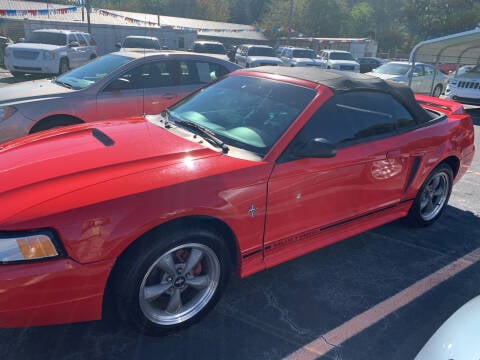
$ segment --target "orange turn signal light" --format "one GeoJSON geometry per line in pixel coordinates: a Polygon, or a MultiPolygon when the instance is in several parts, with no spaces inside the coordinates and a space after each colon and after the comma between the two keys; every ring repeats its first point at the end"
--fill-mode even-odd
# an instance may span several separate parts
{"type": "Polygon", "coordinates": [[[21,253],[25,260],[57,256],[58,253],[53,244],[48,236],[44,235],[35,235],[17,239],[17,244],[21,253]]]}

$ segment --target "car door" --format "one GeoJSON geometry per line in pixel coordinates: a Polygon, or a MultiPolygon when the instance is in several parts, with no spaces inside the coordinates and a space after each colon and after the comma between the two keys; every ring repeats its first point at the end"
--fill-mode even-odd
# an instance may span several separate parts
{"type": "Polygon", "coordinates": [[[427,89],[428,85],[427,84],[432,80],[428,81],[425,75],[424,66],[421,64],[416,64],[413,68],[412,84],[411,87],[414,92],[419,93],[427,93],[427,89]]]}
{"type": "Polygon", "coordinates": [[[140,65],[126,71],[122,74],[109,82],[97,95],[97,120],[102,120],[116,118],[122,118],[130,116],[138,116],[144,113],[143,100],[144,94],[145,70],[145,63],[142,62],[140,65]]]}
{"type": "Polygon", "coordinates": [[[285,66],[291,66],[292,60],[292,49],[287,49],[289,48],[282,50],[281,59],[282,61],[285,66]]]}
{"type": "Polygon", "coordinates": [[[67,35],[67,40],[66,51],[68,55],[69,65],[70,69],[75,68],[82,64],[82,56],[81,47],[77,45],[79,45],[79,40],[76,35],[77,34],[71,33],[67,35]]]}
{"type": "Polygon", "coordinates": [[[87,40],[84,36],[83,34],[79,33],[76,34],[78,40],[79,46],[76,50],[78,54],[78,59],[79,61],[77,66],[80,66],[86,63],[90,60],[90,56],[91,52],[89,48],[87,40]]]}
{"type": "Polygon", "coordinates": [[[325,230],[332,229],[341,224],[358,221],[370,215],[390,208],[399,203],[405,186],[410,165],[408,150],[408,143],[398,132],[399,127],[396,122],[408,124],[415,123],[413,119],[403,107],[388,94],[363,91],[346,93],[336,95],[318,109],[287,148],[277,162],[268,184],[268,209],[264,244],[266,249],[278,248],[278,252],[272,252],[273,258],[283,251],[289,251],[287,244],[297,241],[301,243],[307,241],[318,242],[325,230]],[[296,155],[297,150],[313,138],[324,139],[337,147],[336,155],[328,158],[320,158],[296,155]]]}
{"type": "Polygon", "coordinates": [[[228,69],[214,61],[174,59],[172,60],[162,60],[148,61],[125,73],[117,80],[112,81],[97,97],[97,112],[99,120],[115,117],[122,117],[146,114],[157,114],[194,91],[228,73],[228,69]]]}

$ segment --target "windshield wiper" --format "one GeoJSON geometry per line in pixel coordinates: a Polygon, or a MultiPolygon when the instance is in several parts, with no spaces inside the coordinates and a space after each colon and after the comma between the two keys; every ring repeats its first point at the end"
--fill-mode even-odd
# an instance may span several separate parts
{"type": "MultiPolygon", "coordinates": [[[[229,147],[225,143],[215,136],[213,132],[206,128],[196,123],[191,121],[174,118],[173,121],[174,123],[192,130],[197,134],[201,136],[210,143],[215,146],[221,149],[223,153],[228,153],[229,147]]],[[[168,127],[172,121],[171,122],[172,117],[170,112],[167,110],[165,110],[166,116],[167,121],[165,125],[168,127]]]]}
{"type": "Polygon", "coordinates": [[[67,83],[60,81],[57,80],[59,79],[54,79],[54,82],[58,84],[67,88],[72,89],[73,87],[73,86],[67,83]]]}

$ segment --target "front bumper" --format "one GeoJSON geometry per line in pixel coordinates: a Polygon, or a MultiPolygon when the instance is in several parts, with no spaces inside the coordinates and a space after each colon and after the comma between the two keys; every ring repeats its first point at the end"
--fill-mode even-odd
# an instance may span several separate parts
{"type": "Polygon", "coordinates": [[[13,139],[28,135],[31,129],[35,125],[35,121],[26,117],[22,115],[21,110],[17,110],[12,116],[5,120],[0,120],[0,144],[13,139]]]}
{"type": "Polygon", "coordinates": [[[11,57],[5,57],[5,68],[11,72],[27,73],[34,74],[57,74],[59,71],[59,61],[47,61],[37,60],[35,61],[19,59],[14,59],[11,57]]]}
{"type": "Polygon", "coordinates": [[[465,82],[467,84],[462,87],[447,85],[445,92],[445,98],[456,101],[464,104],[475,105],[480,105],[480,88],[478,83],[469,83],[464,81],[459,83],[463,86],[465,82]]]}
{"type": "Polygon", "coordinates": [[[115,260],[105,261],[82,265],[70,259],[59,259],[57,260],[7,265],[0,265],[0,327],[26,327],[96,320],[101,319],[103,295],[107,279],[115,260]]]}

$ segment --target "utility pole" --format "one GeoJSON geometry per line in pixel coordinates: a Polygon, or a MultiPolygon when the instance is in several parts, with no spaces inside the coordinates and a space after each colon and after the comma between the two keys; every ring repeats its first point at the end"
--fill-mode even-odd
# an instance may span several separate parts
{"type": "Polygon", "coordinates": [[[90,0],[85,0],[86,2],[87,20],[87,32],[91,34],[91,28],[90,13],[91,11],[90,0]]]}
{"type": "Polygon", "coordinates": [[[291,30],[292,26],[293,8],[293,0],[290,0],[289,12],[288,19],[288,28],[287,41],[287,45],[290,45],[291,30]]]}

